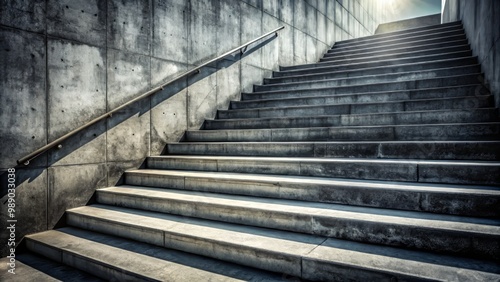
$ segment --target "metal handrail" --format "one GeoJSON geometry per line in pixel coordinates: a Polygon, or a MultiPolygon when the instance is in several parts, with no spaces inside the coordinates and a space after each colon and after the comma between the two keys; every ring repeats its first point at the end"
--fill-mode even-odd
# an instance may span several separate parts
{"type": "Polygon", "coordinates": [[[104,114],[69,132],[46,145],[23,157],[16,162],[19,164],[29,165],[30,161],[37,157],[48,150],[56,146],[61,147],[60,143],[64,141],[76,133],[104,119],[112,116],[116,112],[136,102],[152,95],[164,89],[168,85],[180,79],[195,73],[199,73],[200,69],[229,55],[238,51],[242,53],[245,52],[246,48],[250,45],[274,33],[278,37],[278,31],[285,28],[282,26],[263,35],[229,51],[196,67],[183,73],[163,84],[150,90],[112,110],[107,112],[104,114]]]}

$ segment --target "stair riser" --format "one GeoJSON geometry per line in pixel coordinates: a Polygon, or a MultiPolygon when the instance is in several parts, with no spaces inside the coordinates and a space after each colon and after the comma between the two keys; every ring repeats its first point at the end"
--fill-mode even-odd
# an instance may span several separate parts
{"type": "Polygon", "coordinates": [[[289,118],[272,119],[222,120],[205,120],[204,129],[208,130],[231,129],[252,129],[275,128],[294,128],[317,127],[352,126],[392,125],[427,124],[452,123],[476,123],[493,121],[497,119],[497,115],[496,111],[482,112],[484,111],[474,112],[467,111],[459,112],[446,112],[439,111],[435,112],[399,113],[368,115],[349,115],[317,117],[289,118]]]}
{"type": "Polygon", "coordinates": [[[351,161],[323,162],[319,161],[287,162],[271,161],[267,162],[248,160],[229,160],[179,159],[175,158],[163,159],[148,158],[147,163],[148,168],[156,169],[205,171],[286,175],[306,176],[374,180],[400,181],[411,182],[427,182],[494,185],[500,183],[500,166],[480,166],[474,165],[459,167],[455,165],[419,164],[410,161],[406,164],[386,162],[361,162],[351,161]],[[475,174],[482,169],[493,174],[481,177],[475,174]],[[456,175],[455,170],[459,170],[462,174],[456,179],[451,179],[456,175]],[[424,181],[429,178],[433,181],[424,181]]]}
{"type": "Polygon", "coordinates": [[[454,87],[420,90],[401,91],[393,92],[367,93],[339,95],[335,96],[306,97],[300,98],[287,98],[285,93],[273,100],[260,100],[232,101],[229,108],[233,110],[236,109],[249,109],[256,108],[279,107],[303,105],[347,104],[362,103],[375,103],[401,101],[442,98],[453,98],[467,96],[483,96],[489,94],[488,90],[481,85],[473,85],[469,86],[454,87]]]}
{"type": "Polygon", "coordinates": [[[423,45],[406,48],[398,49],[386,50],[375,52],[353,54],[351,55],[342,55],[330,53],[326,53],[319,61],[335,61],[355,59],[362,60],[369,60],[375,57],[382,59],[389,59],[410,57],[423,56],[431,55],[441,53],[450,53],[455,52],[466,51],[470,50],[470,46],[462,40],[457,42],[452,46],[447,46],[439,48],[433,48],[433,45],[423,45]]]}
{"type": "Polygon", "coordinates": [[[352,53],[352,52],[361,51],[365,52],[370,49],[374,51],[377,51],[390,49],[411,47],[416,45],[448,43],[453,41],[462,40],[466,39],[466,36],[462,31],[461,34],[452,34],[448,36],[439,37],[431,39],[426,40],[422,40],[418,38],[414,38],[406,40],[401,40],[393,42],[387,43],[369,44],[354,46],[350,47],[350,46],[341,47],[332,49],[327,51],[328,53],[337,54],[337,53],[346,54],[347,52],[352,53]]]}
{"type": "Polygon", "coordinates": [[[296,276],[301,276],[301,256],[285,255],[268,250],[251,248],[241,245],[235,246],[223,241],[222,237],[220,241],[210,241],[206,239],[197,237],[189,237],[182,234],[155,229],[147,229],[137,225],[132,226],[123,224],[110,222],[97,218],[84,216],[67,212],[67,222],[69,225],[94,231],[135,240],[155,245],[209,257],[228,261],[239,264],[296,276]]]}
{"type": "Polygon", "coordinates": [[[472,51],[468,50],[467,51],[463,51],[448,53],[441,53],[425,56],[411,56],[403,58],[380,58],[374,57],[358,59],[346,60],[327,62],[323,62],[312,64],[295,66],[284,69],[281,66],[281,71],[273,73],[273,77],[319,73],[335,71],[342,71],[355,69],[379,67],[392,65],[396,65],[412,63],[427,62],[438,60],[454,59],[472,56],[472,51]]]}
{"type": "Polygon", "coordinates": [[[428,191],[388,189],[378,189],[356,186],[337,186],[312,183],[291,183],[281,182],[277,183],[260,181],[256,179],[251,181],[224,179],[216,179],[200,177],[164,176],[157,176],[141,174],[126,173],[125,180],[127,184],[134,185],[215,193],[231,194],[284,199],[373,207],[448,214],[491,217],[500,215],[500,201],[496,198],[489,195],[472,194],[468,193],[459,194],[436,191],[428,191]]]}
{"type": "MultiPolygon", "coordinates": [[[[437,88],[458,86],[462,85],[466,86],[471,85],[476,85],[482,82],[483,78],[482,74],[472,74],[470,75],[454,76],[450,77],[429,79],[412,81],[397,82],[373,84],[360,85],[330,88],[291,90],[276,92],[248,93],[242,94],[242,99],[246,100],[251,100],[281,98],[291,98],[317,96],[323,96],[339,94],[351,94],[375,92],[397,91],[414,90],[433,88],[437,88]]],[[[478,91],[483,87],[477,87],[478,91]]]]}
{"type": "Polygon", "coordinates": [[[108,281],[153,281],[147,277],[139,276],[124,269],[117,269],[116,267],[108,265],[104,263],[83,257],[78,254],[56,248],[36,241],[26,237],[26,241],[25,245],[28,250],[48,258],[57,262],[86,272],[108,281]]]}
{"type": "MultiPolygon", "coordinates": [[[[317,74],[315,75],[291,77],[274,78],[270,79],[264,79],[264,84],[269,85],[284,83],[304,82],[317,80],[334,79],[376,75],[399,73],[422,71],[434,69],[439,69],[462,66],[467,66],[477,64],[477,57],[469,57],[454,60],[433,62],[433,63],[414,64],[410,65],[390,66],[389,67],[365,69],[354,71],[317,74]]],[[[474,71],[480,72],[478,69],[474,69],[474,71]]]]}
{"type": "Polygon", "coordinates": [[[448,143],[434,142],[390,143],[337,143],[306,142],[302,143],[207,143],[203,144],[193,143],[189,143],[167,144],[167,154],[176,155],[249,156],[282,157],[316,157],[321,158],[325,157],[344,158],[367,158],[390,159],[416,159],[439,160],[453,160],[457,159],[466,160],[495,160],[500,159],[500,143],[480,142],[452,142],[448,143]]]}
{"type": "Polygon", "coordinates": [[[484,234],[440,230],[423,226],[413,226],[382,223],[365,220],[350,219],[346,217],[330,217],[318,215],[309,215],[283,211],[273,211],[261,210],[250,207],[226,205],[174,199],[159,199],[144,197],[139,198],[135,195],[127,195],[98,191],[97,196],[98,203],[185,216],[281,230],[296,232],[354,241],[423,250],[431,250],[435,252],[451,254],[461,254],[467,256],[496,259],[500,249],[500,244],[496,241],[495,236],[484,234]],[[474,243],[467,238],[475,237],[474,243]],[[386,230],[392,230],[389,237],[386,230]]]}
{"type": "Polygon", "coordinates": [[[358,42],[368,42],[379,39],[384,38],[391,38],[397,36],[415,36],[419,34],[433,33],[440,32],[452,29],[458,29],[463,28],[462,24],[458,22],[454,22],[452,23],[448,23],[442,24],[438,26],[427,26],[413,29],[409,30],[404,30],[386,33],[380,34],[375,34],[370,36],[362,37],[340,41],[335,43],[335,45],[341,45],[353,43],[358,42]]]}
{"type": "Polygon", "coordinates": [[[482,108],[487,108],[492,106],[492,96],[479,96],[475,97],[452,98],[439,100],[419,100],[395,102],[360,104],[338,104],[334,103],[330,105],[316,106],[291,107],[271,108],[247,109],[222,111],[218,111],[218,119],[247,118],[271,118],[275,117],[279,118],[288,117],[309,117],[329,115],[369,114],[380,113],[390,113],[410,111],[454,110],[470,110],[482,108]]]}
{"type": "Polygon", "coordinates": [[[335,79],[299,82],[287,84],[254,85],[254,90],[255,92],[306,89],[315,88],[348,86],[366,84],[371,84],[398,81],[408,81],[428,79],[433,78],[480,73],[481,69],[480,65],[473,65],[469,66],[465,66],[459,67],[417,71],[413,72],[397,73],[374,75],[351,77],[335,79]]]}

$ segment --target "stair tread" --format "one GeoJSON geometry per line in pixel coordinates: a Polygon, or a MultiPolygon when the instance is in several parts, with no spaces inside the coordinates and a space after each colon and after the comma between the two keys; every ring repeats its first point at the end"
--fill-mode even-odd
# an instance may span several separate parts
{"type": "Polygon", "coordinates": [[[96,262],[129,274],[135,279],[144,280],[153,279],[159,281],[209,281],[263,281],[282,281],[279,275],[268,273],[264,271],[224,262],[147,244],[69,227],[58,229],[27,236],[28,240],[32,240],[88,260],[96,262]]]}
{"type": "Polygon", "coordinates": [[[465,35],[464,29],[456,28],[458,29],[446,30],[439,30],[435,32],[423,34],[409,34],[409,36],[402,38],[380,38],[380,40],[373,41],[363,41],[355,43],[347,44],[341,44],[333,45],[330,50],[333,52],[340,49],[355,48],[360,47],[373,46],[377,46],[383,44],[389,46],[393,44],[405,43],[419,41],[434,40],[448,37],[456,35],[458,36],[465,35]],[[425,38],[430,37],[432,38],[425,38]]]}
{"type": "Polygon", "coordinates": [[[135,210],[101,205],[93,205],[69,210],[70,214],[87,218],[92,218],[105,222],[147,230],[154,230],[166,234],[170,234],[175,238],[180,236],[185,239],[207,242],[215,246],[222,246],[233,251],[242,248],[256,252],[274,253],[290,258],[294,258],[300,262],[311,260],[319,260],[331,263],[339,263],[372,269],[398,272],[409,271],[405,273],[421,277],[431,277],[435,275],[442,279],[452,276],[471,277],[497,277],[500,270],[499,266],[491,262],[432,254],[389,247],[371,245],[311,235],[232,224],[135,210]]]}
{"type": "MultiPolygon", "coordinates": [[[[403,103],[418,102],[425,103],[423,102],[440,101],[448,101],[470,99],[486,99],[493,96],[491,95],[478,95],[476,96],[467,96],[453,97],[435,98],[417,99],[389,101],[379,102],[380,101],[372,102],[348,103],[322,104],[323,105],[308,105],[282,106],[277,106],[254,108],[231,109],[225,110],[219,110],[219,112],[227,112],[250,111],[255,111],[265,109],[267,110],[272,109],[302,108],[319,107],[341,105],[378,105],[382,105],[403,103]]],[[[291,99],[302,99],[313,98],[311,97],[306,97],[302,98],[288,98],[291,99]]],[[[262,100],[249,100],[247,101],[257,102],[262,100]]],[[[279,99],[268,99],[271,100],[281,100],[279,99]]],[[[488,109],[486,108],[476,108],[479,109],[488,109]]],[[[332,96],[337,98],[337,95],[332,96]]],[[[434,110],[437,111],[443,111],[441,110],[434,110]]]]}
{"type": "MultiPolygon", "coordinates": [[[[441,50],[461,48],[466,48],[466,50],[470,50],[470,46],[467,44],[463,44],[463,40],[458,40],[455,42],[460,43],[454,46],[437,47],[426,49],[410,51],[404,51],[410,49],[423,48],[426,46],[434,46],[434,44],[430,44],[418,45],[411,47],[397,48],[393,49],[389,49],[381,51],[375,51],[371,53],[358,53],[356,54],[346,55],[331,53],[325,53],[321,59],[335,59],[331,61],[340,60],[344,60],[349,59],[346,57],[355,56],[351,59],[369,59],[375,57],[390,57],[395,55],[397,56],[405,54],[412,54],[422,52],[427,52],[432,51],[437,53],[441,50]],[[387,54],[381,55],[377,53],[390,53],[392,54],[387,54]],[[370,54],[374,54],[371,57],[370,54]]],[[[451,52],[457,52],[456,50],[451,52]]]]}
{"type": "MultiPolygon", "coordinates": [[[[470,65],[465,65],[453,67],[437,68],[420,70],[399,72],[395,72],[379,74],[371,75],[349,76],[340,78],[324,79],[312,80],[308,81],[290,82],[256,85],[263,88],[268,87],[272,87],[293,86],[307,84],[321,83],[328,82],[340,81],[344,80],[346,81],[350,80],[363,79],[373,79],[385,77],[393,77],[408,75],[413,74],[417,74],[450,70],[450,71],[463,69],[468,68],[480,67],[480,64],[468,64],[470,65]]],[[[447,77],[451,75],[447,75],[439,76],[439,75],[432,78],[438,78],[447,77]]],[[[399,79],[395,81],[409,81],[407,80],[399,80],[399,79]]]]}
{"type": "MultiPolygon", "coordinates": [[[[446,76],[435,78],[420,79],[412,80],[398,81],[388,82],[381,82],[377,83],[361,84],[354,85],[338,86],[320,87],[316,88],[298,89],[277,90],[267,91],[261,91],[253,93],[246,93],[252,95],[260,95],[270,93],[283,93],[309,91],[314,91],[323,90],[328,91],[329,89],[352,88],[366,86],[383,85],[400,83],[415,82],[422,82],[435,79],[445,79],[460,78],[470,76],[482,77],[484,75],[481,73],[475,73],[473,74],[460,75],[446,76]]],[[[415,89],[405,89],[402,91],[420,90],[425,88],[417,88],[415,89]]],[[[444,88],[443,86],[439,88],[444,88]]],[[[471,84],[466,84],[469,85],[471,84]]]]}
{"type": "Polygon", "coordinates": [[[334,53],[337,51],[343,52],[344,50],[355,51],[371,49],[375,50],[383,48],[385,49],[398,48],[393,46],[405,46],[410,44],[415,45],[428,43],[430,41],[435,43],[437,42],[442,43],[451,41],[455,41],[458,39],[466,38],[465,32],[458,34],[448,34],[443,37],[431,38],[421,38],[424,36],[421,36],[410,38],[412,40],[392,40],[388,44],[384,44],[385,42],[381,42],[373,44],[362,44],[354,46],[344,46],[328,50],[328,53],[334,53]]]}
{"type": "MultiPolygon", "coordinates": [[[[295,69],[288,69],[280,70],[280,72],[284,72],[305,71],[318,69],[324,67],[333,67],[333,66],[341,68],[345,66],[349,66],[363,64],[376,64],[382,62],[386,62],[395,61],[397,62],[403,60],[398,58],[390,60],[378,60],[378,57],[374,57],[375,60],[366,61],[361,63],[353,63],[339,64],[335,64],[331,62],[321,62],[305,64],[301,65],[297,65],[295,69]]],[[[470,51],[455,51],[457,52],[441,53],[429,55],[417,56],[404,58],[404,59],[429,58],[441,56],[446,55],[453,55],[468,54],[465,56],[470,56],[470,51]]],[[[427,60],[423,62],[428,62],[427,60]]]]}
{"type": "MultiPolygon", "coordinates": [[[[437,113],[441,112],[446,113],[476,112],[486,111],[493,111],[497,109],[492,107],[490,108],[461,109],[450,109],[430,110],[408,111],[387,112],[383,112],[355,114],[348,114],[328,115],[306,116],[275,117],[266,117],[244,118],[218,119],[210,120],[208,121],[212,122],[234,122],[252,120],[269,120],[292,119],[300,119],[317,118],[340,117],[354,117],[386,115],[410,114],[425,113],[437,113]]],[[[258,110],[264,108],[250,108],[258,110]]],[[[233,109],[236,110],[243,110],[243,109],[233,109]]],[[[495,120],[491,122],[496,122],[495,120]]],[[[244,109],[247,110],[251,109],[244,109]]]]}
{"type": "Polygon", "coordinates": [[[225,206],[235,208],[246,208],[265,213],[282,212],[287,213],[291,216],[304,215],[315,217],[351,219],[357,221],[364,221],[411,226],[424,226],[431,229],[439,229],[495,235],[500,235],[500,220],[464,217],[416,212],[394,210],[333,204],[297,201],[280,199],[260,198],[248,196],[228,195],[201,192],[185,191],[156,188],[132,186],[126,186],[102,188],[97,192],[111,193],[140,198],[139,197],[174,200],[202,204],[225,206]]]}
{"type": "Polygon", "coordinates": [[[427,127],[450,126],[456,126],[465,125],[469,126],[492,125],[500,125],[500,122],[496,121],[487,122],[462,123],[447,123],[425,124],[409,124],[397,125],[399,124],[391,125],[377,125],[343,126],[317,127],[302,127],[280,128],[267,128],[245,129],[225,129],[203,130],[188,130],[185,132],[196,133],[204,133],[211,134],[216,131],[230,132],[241,131],[264,131],[271,130],[276,131],[285,130],[295,130],[300,129],[305,130],[309,129],[313,130],[330,129],[343,129],[341,130],[350,129],[375,128],[388,128],[399,127],[397,128],[406,127],[427,127]]]}
{"type": "MultiPolygon", "coordinates": [[[[407,63],[392,65],[369,68],[350,69],[343,71],[336,71],[316,73],[310,74],[300,75],[296,75],[281,77],[276,77],[268,78],[265,80],[273,81],[287,79],[310,77],[325,75],[344,73],[360,72],[361,71],[382,69],[395,68],[411,66],[419,66],[437,63],[443,63],[456,61],[460,61],[466,59],[473,59],[478,57],[472,56],[464,57],[448,59],[434,61],[421,63],[407,63]]],[[[441,69],[455,68],[453,67],[447,67],[443,68],[439,68],[420,70],[414,72],[429,71],[441,69]]],[[[470,66],[474,66],[479,64],[470,64],[468,65],[462,65],[458,67],[470,66]]],[[[365,77],[363,76],[355,76],[351,77],[345,77],[348,78],[352,78],[365,77]]],[[[389,73],[392,74],[402,74],[400,73],[389,73]]],[[[377,76],[375,75],[364,75],[367,76],[377,76]]],[[[401,73],[407,73],[406,71],[401,73]]]]}
{"type": "MultiPolygon", "coordinates": [[[[366,52],[352,52],[348,51],[333,53],[325,53],[322,59],[330,58],[343,57],[348,57],[353,56],[367,59],[372,58],[368,55],[373,52],[373,57],[380,57],[394,55],[410,54],[414,52],[418,53],[421,52],[434,50],[437,54],[442,53],[440,54],[449,53],[440,51],[441,50],[452,49],[458,47],[467,47],[466,51],[471,49],[466,39],[456,39],[458,40],[449,41],[444,44],[442,43],[427,43],[416,45],[409,47],[398,47],[390,49],[390,48],[382,50],[374,50],[373,49],[371,53],[367,48],[366,52]],[[378,53],[387,53],[390,52],[391,54],[382,55],[378,53]]],[[[450,51],[453,52],[460,52],[465,50],[459,51],[450,51]]],[[[351,59],[357,59],[356,57],[351,59]]]]}
{"type": "MultiPolygon", "coordinates": [[[[228,180],[261,183],[267,183],[283,185],[296,184],[304,183],[309,184],[364,188],[386,190],[395,190],[430,191],[453,193],[491,194],[497,196],[500,192],[500,187],[495,186],[475,185],[445,184],[418,183],[414,182],[401,182],[373,180],[364,180],[337,178],[314,177],[308,176],[280,175],[259,174],[224,172],[191,171],[177,170],[150,169],[133,170],[127,170],[126,174],[145,175],[168,176],[186,178],[205,178],[217,180],[228,180]]],[[[369,161],[363,158],[362,162],[369,161]]]]}

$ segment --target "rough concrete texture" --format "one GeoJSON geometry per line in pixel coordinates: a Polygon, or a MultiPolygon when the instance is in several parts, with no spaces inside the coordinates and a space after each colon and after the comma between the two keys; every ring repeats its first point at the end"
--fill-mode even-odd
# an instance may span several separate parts
{"type": "Polygon", "coordinates": [[[444,23],[461,20],[474,54],[478,56],[478,60],[482,67],[485,78],[485,83],[489,84],[492,94],[494,94],[496,107],[500,107],[500,2],[492,0],[478,1],[450,0],[444,0],[443,5],[442,22],[444,23]]]}
{"type": "Polygon", "coordinates": [[[436,14],[420,17],[414,18],[398,21],[387,23],[381,24],[376,28],[375,34],[378,34],[403,30],[408,29],[439,24],[441,23],[441,14],[436,14]]]}
{"type": "MultiPolygon", "coordinates": [[[[140,104],[130,106],[107,120],[96,124],[65,141],[60,149],[54,149],[32,161],[26,173],[36,175],[38,170],[48,171],[48,182],[35,175],[30,183],[37,183],[38,192],[49,196],[49,204],[59,204],[20,228],[19,239],[34,226],[39,230],[51,227],[68,207],[85,204],[95,187],[116,184],[123,170],[139,166],[145,156],[161,154],[167,142],[176,142],[182,138],[186,129],[200,128],[205,119],[214,119],[217,110],[227,109],[230,100],[238,100],[242,91],[249,91],[280,66],[289,66],[301,63],[314,62],[337,40],[372,34],[376,26],[386,16],[377,11],[377,4],[372,1],[295,1],[291,0],[255,1],[167,0],[131,1],[105,0],[79,1],[75,0],[21,1],[0,0],[0,24],[1,80],[0,140],[3,148],[0,152],[0,169],[16,166],[16,160],[88,121],[162,83],[201,62],[224,52],[279,26],[285,26],[277,38],[272,37],[249,47],[243,55],[235,54],[193,76],[173,84],[140,104]],[[336,10],[342,10],[341,27],[336,16],[336,10]]],[[[46,206],[47,196],[34,197],[34,206],[46,206]]]]}

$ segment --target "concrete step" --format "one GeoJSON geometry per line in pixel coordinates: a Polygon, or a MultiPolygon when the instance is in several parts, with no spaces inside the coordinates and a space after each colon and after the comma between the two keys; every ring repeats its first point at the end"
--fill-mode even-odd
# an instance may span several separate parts
{"type": "MultiPolygon", "coordinates": [[[[306,96],[302,97],[288,98],[287,93],[279,92],[275,95],[271,94],[267,94],[265,98],[269,97],[270,99],[231,101],[229,108],[230,110],[241,109],[293,106],[302,105],[319,105],[332,104],[363,103],[390,102],[398,101],[444,98],[455,98],[469,96],[486,96],[490,94],[487,88],[479,84],[475,85],[456,86],[448,87],[396,91],[376,92],[370,92],[321,96],[306,96]]],[[[250,93],[250,98],[257,94],[250,93]]],[[[241,93],[246,98],[247,93],[241,93]]]]}
{"type": "Polygon", "coordinates": [[[450,183],[465,184],[496,185],[500,183],[500,162],[462,161],[442,161],[387,159],[321,158],[297,158],[218,156],[156,156],[147,158],[147,167],[153,169],[228,172],[263,174],[290,175],[335,178],[416,182],[450,183]],[[458,171],[462,174],[456,179],[450,180],[458,171]],[[477,175],[481,171],[488,175],[477,175]]]}
{"type": "Polygon", "coordinates": [[[437,53],[429,55],[419,56],[406,55],[402,58],[395,57],[395,58],[384,56],[365,58],[331,61],[308,64],[300,65],[292,67],[282,67],[279,72],[273,72],[273,77],[290,76],[338,71],[378,67],[385,66],[413,63],[420,63],[440,60],[453,59],[472,56],[472,51],[466,50],[467,51],[462,51],[447,53],[437,53]]]}
{"type": "Polygon", "coordinates": [[[477,74],[459,75],[446,77],[422,79],[407,81],[397,81],[380,83],[355,85],[351,86],[329,87],[315,88],[295,90],[263,91],[256,93],[242,93],[242,99],[247,100],[272,99],[279,98],[291,98],[317,96],[330,96],[346,94],[371,93],[397,91],[422,90],[459,86],[467,86],[469,90],[471,85],[475,85],[477,89],[473,92],[483,93],[487,91],[480,84],[485,81],[483,74],[477,74]]]}
{"type": "Polygon", "coordinates": [[[283,157],[352,158],[399,159],[457,160],[500,160],[500,142],[495,141],[382,141],[380,142],[203,142],[192,142],[168,143],[166,149],[166,154],[175,155],[250,156],[283,157]]]}
{"type": "Polygon", "coordinates": [[[297,201],[259,198],[255,197],[228,195],[131,186],[110,187],[97,190],[96,197],[98,203],[103,204],[191,217],[295,232],[373,244],[378,244],[411,249],[431,251],[438,253],[458,255],[496,260],[500,260],[500,220],[485,219],[382,209],[297,201]],[[475,238],[473,242],[464,238],[475,238]],[[386,230],[391,230],[390,235],[386,230]]]}
{"type": "Polygon", "coordinates": [[[298,106],[285,106],[242,109],[230,110],[219,110],[217,114],[218,119],[236,119],[259,118],[305,117],[319,116],[367,114],[405,112],[412,111],[455,110],[461,110],[487,108],[491,108],[493,104],[493,96],[488,95],[484,96],[472,96],[450,98],[427,99],[371,103],[344,103],[340,102],[331,104],[298,106]]]}
{"type": "MultiPolygon", "coordinates": [[[[148,244],[121,238],[117,236],[111,236],[71,227],[67,227],[56,230],[52,230],[26,236],[26,245],[30,251],[41,254],[61,263],[95,274],[108,281],[283,281],[279,275],[230,263],[199,256],[157,246],[162,244],[148,244]]],[[[147,235],[147,230],[142,230],[147,240],[138,241],[147,241],[152,238],[147,235]]],[[[66,281],[89,281],[68,279],[66,281]]],[[[111,223],[117,218],[110,218],[111,223]]],[[[124,226],[117,225],[118,230],[124,226]]]]}
{"type": "Polygon", "coordinates": [[[381,34],[377,34],[351,39],[336,42],[335,45],[347,45],[352,43],[363,42],[369,42],[375,40],[386,38],[396,38],[402,36],[414,36],[416,35],[443,31],[452,29],[463,28],[461,22],[451,22],[451,23],[415,28],[397,31],[381,34]]]}
{"type": "Polygon", "coordinates": [[[327,61],[335,61],[344,59],[368,59],[371,57],[381,57],[391,55],[396,55],[401,58],[407,57],[411,57],[411,53],[414,53],[413,56],[420,56],[420,52],[428,51],[428,55],[454,52],[470,50],[470,46],[468,43],[467,39],[459,39],[450,41],[429,43],[425,42],[420,42],[410,46],[402,46],[404,47],[397,46],[393,48],[389,47],[389,48],[372,51],[369,49],[361,49],[340,51],[333,53],[325,53],[322,59],[329,59],[327,61]],[[447,50],[452,49],[459,47],[457,51],[449,51],[447,50]],[[433,51],[433,53],[429,53],[429,51],[433,51]]]}
{"type": "Polygon", "coordinates": [[[476,57],[465,57],[459,58],[433,61],[421,63],[413,63],[397,65],[367,68],[339,71],[289,76],[270,78],[264,78],[264,84],[268,85],[275,84],[301,82],[305,82],[319,80],[337,79],[342,78],[357,77],[375,75],[412,72],[419,71],[439,69],[476,65],[478,62],[476,57]]]}
{"type": "Polygon", "coordinates": [[[342,278],[346,280],[358,277],[369,277],[378,280],[377,276],[420,279],[424,278],[445,280],[451,278],[469,280],[475,278],[492,280],[499,277],[499,267],[493,263],[462,258],[454,258],[429,254],[418,251],[403,250],[391,247],[372,245],[318,236],[211,221],[101,205],[95,205],[68,210],[67,215],[69,224],[113,235],[117,235],[166,247],[229,261],[256,268],[273,271],[311,280],[319,280],[323,277],[331,277],[333,269],[344,269],[342,278]],[[427,261],[428,267],[421,266],[427,261]],[[114,228],[109,228],[110,223],[114,228]]]}
{"type": "Polygon", "coordinates": [[[343,126],[360,126],[383,125],[433,124],[446,123],[479,123],[484,122],[499,121],[497,108],[486,108],[484,109],[462,110],[448,110],[404,112],[385,113],[353,115],[339,115],[319,116],[264,118],[238,119],[206,120],[202,129],[207,130],[234,129],[284,128],[326,127],[343,126]]]}
{"type": "Polygon", "coordinates": [[[6,257],[0,259],[0,281],[12,282],[43,281],[49,282],[64,281],[78,281],[99,282],[106,281],[92,275],[46,258],[32,253],[22,252],[18,250],[16,254],[15,270],[15,274],[8,273],[10,259],[6,257]]]}
{"type": "Polygon", "coordinates": [[[437,54],[457,52],[462,51],[466,51],[470,50],[470,47],[465,40],[461,40],[452,42],[454,44],[448,44],[451,46],[437,47],[432,44],[427,44],[409,47],[407,48],[400,48],[385,50],[374,52],[350,54],[341,55],[343,54],[325,53],[324,56],[319,61],[328,61],[332,62],[341,60],[354,59],[365,60],[369,60],[374,57],[387,58],[400,58],[420,56],[437,54]]]}
{"type": "Polygon", "coordinates": [[[254,92],[265,91],[294,90],[298,89],[319,88],[358,85],[380,83],[398,81],[411,81],[424,79],[444,77],[471,74],[477,74],[481,73],[481,65],[477,64],[472,65],[467,65],[430,69],[426,69],[411,71],[406,71],[395,73],[386,73],[371,75],[366,75],[362,72],[353,74],[345,73],[349,76],[345,77],[327,79],[328,75],[324,75],[319,77],[315,80],[281,83],[262,85],[253,85],[254,92]]]}
{"type": "Polygon", "coordinates": [[[461,34],[454,34],[444,35],[436,38],[430,39],[424,39],[414,38],[406,40],[396,40],[392,42],[383,43],[375,44],[368,44],[355,46],[351,47],[349,46],[334,48],[326,52],[335,54],[338,52],[344,54],[352,54],[358,52],[366,52],[371,49],[374,51],[380,51],[385,49],[389,49],[409,47],[419,45],[439,43],[445,43],[453,41],[462,40],[467,38],[463,30],[461,34]]]}
{"type": "Polygon", "coordinates": [[[330,127],[304,128],[289,128],[255,129],[215,130],[208,130],[186,131],[186,141],[193,142],[247,142],[251,141],[255,142],[260,141],[268,142],[275,141],[387,141],[417,141],[466,140],[470,141],[479,140],[500,140],[500,123],[496,122],[485,123],[445,124],[390,125],[378,126],[352,126],[330,127]]]}
{"type": "Polygon", "coordinates": [[[454,36],[465,36],[464,28],[451,28],[453,29],[439,30],[435,30],[431,32],[422,33],[418,34],[406,34],[406,36],[390,37],[381,38],[374,40],[344,43],[345,44],[336,44],[327,52],[334,53],[340,50],[344,50],[364,48],[386,46],[390,46],[404,43],[413,42],[422,42],[426,41],[433,42],[440,42],[437,40],[454,36]]]}
{"type": "MultiPolygon", "coordinates": [[[[479,217],[498,217],[500,210],[499,187],[450,184],[437,184],[406,182],[392,182],[371,180],[341,179],[318,177],[217,172],[166,170],[143,169],[126,171],[125,176],[125,185],[131,185],[216,193],[253,196],[257,197],[294,200],[382,208],[479,217]]],[[[437,167],[432,162],[418,163],[420,181],[433,180],[435,177],[428,178],[437,167]]],[[[455,167],[460,168],[460,164],[455,167]]]]}

